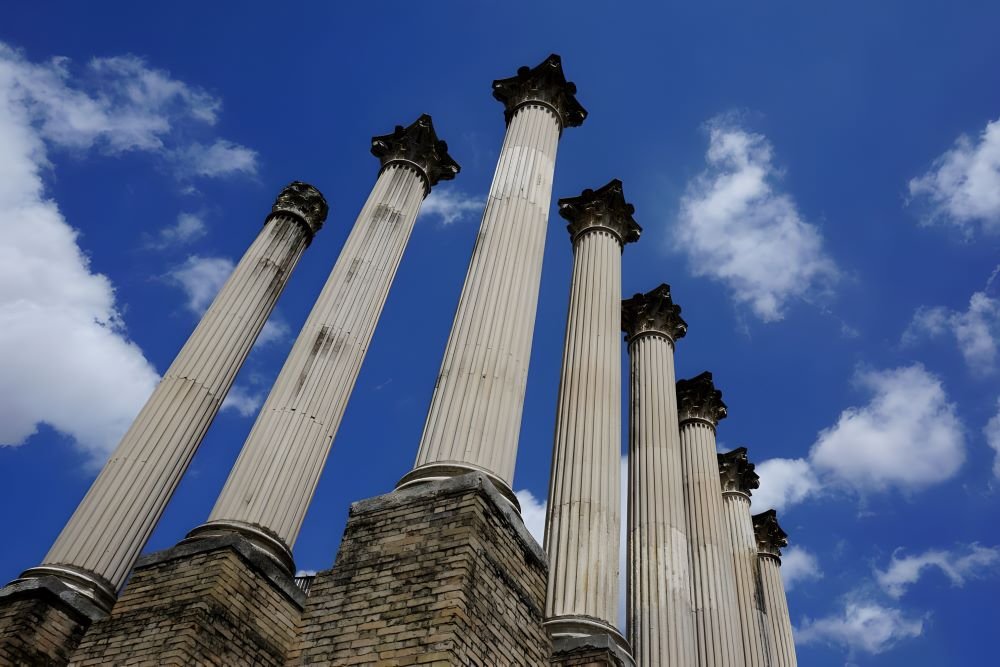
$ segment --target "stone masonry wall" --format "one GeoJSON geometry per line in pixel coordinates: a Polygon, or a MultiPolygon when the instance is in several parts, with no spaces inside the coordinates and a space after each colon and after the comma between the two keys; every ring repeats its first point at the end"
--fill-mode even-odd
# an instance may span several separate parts
{"type": "Polygon", "coordinates": [[[107,618],[94,624],[74,653],[70,665],[81,667],[149,664],[164,665],[245,665],[280,666],[292,641],[304,596],[289,589],[295,589],[292,578],[282,573],[243,538],[234,536],[179,545],[172,549],[147,556],[138,564],[126,589],[107,618]]]}
{"type": "Polygon", "coordinates": [[[302,618],[299,640],[289,656],[288,666],[324,664],[405,666],[420,665],[479,667],[548,665],[550,643],[542,626],[547,568],[545,554],[526,531],[520,518],[483,475],[472,474],[442,482],[434,482],[353,504],[334,568],[316,575],[302,618]]]}
{"type": "Polygon", "coordinates": [[[90,620],[75,613],[72,608],[60,602],[58,597],[44,589],[38,589],[14,596],[6,597],[0,602],[0,665],[35,666],[48,666],[65,665],[69,658],[70,653],[80,640],[90,620]]]}

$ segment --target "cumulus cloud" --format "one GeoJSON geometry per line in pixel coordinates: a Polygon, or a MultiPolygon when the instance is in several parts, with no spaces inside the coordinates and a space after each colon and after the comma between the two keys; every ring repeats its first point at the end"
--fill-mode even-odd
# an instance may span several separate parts
{"type": "Polygon", "coordinates": [[[752,492],[752,506],[755,513],[773,509],[782,512],[789,506],[800,503],[808,497],[819,492],[822,487],[809,461],[802,459],[794,459],[774,458],[757,464],[755,470],[760,478],[760,487],[752,492]]]}
{"type": "Polygon", "coordinates": [[[814,643],[825,643],[843,647],[854,653],[859,651],[870,654],[878,654],[884,652],[903,640],[920,636],[924,628],[924,618],[907,616],[901,609],[884,606],[874,601],[852,601],[846,603],[842,612],[817,619],[806,618],[795,634],[796,643],[803,645],[814,643]]]}
{"type": "Polygon", "coordinates": [[[479,213],[483,210],[485,204],[482,198],[469,196],[456,190],[446,188],[438,185],[422,203],[419,215],[420,218],[436,218],[442,226],[448,226],[462,220],[479,213]]]}
{"type": "Polygon", "coordinates": [[[911,200],[925,203],[931,210],[924,222],[954,225],[969,233],[978,226],[985,232],[995,233],[1000,231],[1000,119],[988,123],[978,138],[973,139],[965,135],[959,137],[952,148],[937,158],[927,173],[908,182],[911,200]]]}
{"type": "Polygon", "coordinates": [[[162,81],[138,82],[132,97],[111,88],[103,98],[89,98],[65,87],[65,61],[34,65],[0,42],[0,204],[0,233],[5,241],[0,246],[0,397],[0,445],[22,445],[44,422],[72,439],[94,464],[104,461],[159,380],[157,374],[138,346],[128,338],[110,279],[92,270],[88,258],[78,244],[78,232],[67,223],[54,200],[46,192],[41,174],[49,165],[47,143],[85,148],[101,140],[111,150],[155,144],[160,131],[156,122],[140,123],[132,109],[159,91],[162,81]]]}
{"type": "Polygon", "coordinates": [[[816,580],[823,577],[817,557],[804,548],[794,546],[787,549],[782,553],[780,573],[786,590],[791,590],[800,582],[816,580]]]}
{"type": "Polygon", "coordinates": [[[836,264],[826,255],[819,229],[803,219],[794,200],[778,188],[781,173],[775,166],[772,146],[764,136],[746,131],[728,116],[715,119],[708,124],[709,138],[706,170],[690,182],[682,199],[675,233],[677,245],[687,253],[694,275],[710,277],[726,285],[737,303],[746,304],[764,322],[781,320],[788,301],[828,290],[839,274],[836,264]]]}
{"type": "Polygon", "coordinates": [[[953,550],[929,550],[921,554],[902,557],[900,549],[895,552],[887,569],[883,571],[876,570],[876,579],[881,588],[893,598],[900,598],[912,584],[916,584],[923,575],[932,570],[939,570],[956,587],[962,587],[969,579],[995,574],[1000,563],[1000,547],[984,547],[975,543],[953,550]]]}
{"type": "Polygon", "coordinates": [[[167,274],[167,279],[185,292],[187,299],[187,306],[190,311],[199,315],[203,314],[232,272],[235,266],[231,259],[220,257],[204,257],[193,255],[188,257],[186,261],[170,270],[167,274]]]}
{"type": "Polygon", "coordinates": [[[525,526],[538,543],[540,545],[544,544],[544,540],[546,516],[546,501],[537,499],[528,489],[516,491],[516,496],[521,506],[521,515],[524,522],[525,526]]]}
{"type": "Polygon", "coordinates": [[[160,229],[155,238],[147,243],[147,247],[154,249],[163,249],[186,245],[203,237],[207,234],[207,228],[200,216],[188,213],[182,213],[178,217],[176,222],[160,229]]]}
{"type": "Polygon", "coordinates": [[[264,400],[265,396],[263,392],[255,392],[241,386],[237,385],[232,387],[226,396],[220,409],[223,411],[231,411],[236,413],[243,417],[250,417],[256,415],[264,400]]]}
{"type": "Polygon", "coordinates": [[[987,374],[996,370],[997,352],[997,341],[1000,336],[1000,300],[992,298],[983,291],[974,293],[970,299],[968,310],[962,311],[953,311],[944,307],[921,307],[915,313],[913,319],[903,335],[903,344],[912,344],[923,337],[935,337],[948,336],[953,337],[969,369],[976,374],[987,374]]]}
{"type": "Polygon", "coordinates": [[[194,175],[206,177],[219,177],[233,175],[256,175],[258,164],[256,151],[223,139],[220,139],[209,145],[194,143],[174,151],[172,155],[182,174],[194,175]]]}
{"type": "Polygon", "coordinates": [[[984,428],[984,433],[988,446],[993,449],[996,453],[993,466],[993,475],[1000,480],[1000,402],[998,402],[998,413],[992,417],[984,428]]]}
{"type": "Polygon", "coordinates": [[[863,371],[857,374],[857,383],[874,395],[866,406],[849,408],[842,412],[836,424],[822,431],[809,454],[813,466],[837,481],[861,491],[883,490],[892,487],[904,490],[918,489],[951,479],[965,460],[964,429],[956,414],[954,403],[949,402],[941,381],[918,363],[910,366],[880,371],[863,371]]]}

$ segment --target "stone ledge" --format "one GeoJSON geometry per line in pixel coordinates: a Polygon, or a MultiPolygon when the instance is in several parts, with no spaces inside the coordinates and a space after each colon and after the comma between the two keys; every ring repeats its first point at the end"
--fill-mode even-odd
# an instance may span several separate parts
{"type": "Polygon", "coordinates": [[[400,506],[438,495],[457,494],[477,488],[502,516],[507,524],[516,532],[527,552],[534,560],[536,564],[549,568],[547,555],[524,525],[523,519],[483,473],[473,472],[452,478],[440,480],[430,480],[402,488],[386,494],[352,503],[350,510],[351,515],[394,509],[400,506]]]}
{"type": "Polygon", "coordinates": [[[590,656],[596,654],[607,661],[606,664],[616,667],[635,667],[634,659],[620,647],[612,636],[603,634],[583,637],[553,637],[552,663],[557,665],[564,661],[579,657],[590,656]]]}
{"type": "Polygon", "coordinates": [[[187,558],[199,554],[230,548],[251,568],[270,582],[300,610],[304,607],[307,595],[295,584],[294,577],[283,570],[270,556],[253,544],[251,540],[239,534],[231,534],[199,537],[186,540],[171,548],[143,556],[136,563],[136,569],[149,567],[175,560],[187,558]]]}
{"type": "Polygon", "coordinates": [[[57,602],[82,622],[88,624],[98,621],[106,617],[107,613],[95,604],[86,596],[66,584],[55,576],[33,577],[15,580],[0,590],[0,605],[8,600],[12,601],[18,599],[34,597],[39,598],[48,598],[57,602]]]}

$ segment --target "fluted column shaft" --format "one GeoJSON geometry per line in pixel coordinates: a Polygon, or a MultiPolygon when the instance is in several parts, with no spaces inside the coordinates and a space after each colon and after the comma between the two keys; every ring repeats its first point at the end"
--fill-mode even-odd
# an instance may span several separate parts
{"type": "Polygon", "coordinates": [[[628,513],[628,598],[627,607],[629,635],[637,667],[684,667],[696,664],[687,532],[685,516],[679,429],[675,389],[674,344],[669,337],[657,332],[645,332],[629,340],[631,378],[628,513]]]}
{"type": "Polygon", "coordinates": [[[768,623],[771,640],[772,667],[796,667],[797,661],[790,617],[785,590],[780,572],[780,559],[773,555],[761,552],[759,556],[759,563],[764,601],[767,612],[766,619],[768,623]]]}
{"type": "Polygon", "coordinates": [[[229,390],[236,375],[271,312],[290,275],[311,238],[311,230],[300,217],[279,210],[270,216],[265,226],[232,273],[119,444],[45,558],[43,568],[68,569],[68,575],[99,576],[113,593],[121,586],[165,508],[229,390]]]}
{"type": "Polygon", "coordinates": [[[547,624],[555,619],[573,622],[579,619],[595,620],[613,629],[617,624],[618,576],[620,534],[620,458],[621,454],[620,377],[620,327],[621,241],[606,230],[598,228],[579,235],[574,244],[574,263],[557,412],[545,542],[550,561],[546,608],[547,624]]]}
{"type": "Polygon", "coordinates": [[[391,162],[382,170],[322,291],[308,317],[252,429],[206,524],[196,532],[221,524],[253,527],[279,540],[275,547],[287,557],[300,529],[380,315],[425,194],[425,180],[417,169],[403,162],[391,162]]]}
{"type": "Polygon", "coordinates": [[[515,109],[509,123],[477,239],[426,420],[414,471],[401,482],[435,475],[434,470],[451,467],[482,470],[491,476],[509,496],[512,483],[539,289],[555,161],[560,131],[560,122],[551,107],[531,102],[515,109]]]}
{"type": "Polygon", "coordinates": [[[765,624],[765,608],[760,585],[760,576],[756,541],[750,511],[751,500],[747,494],[737,491],[725,491],[723,495],[723,507],[726,526],[733,548],[732,553],[737,593],[737,599],[746,663],[748,667],[771,667],[769,631],[765,624]]]}
{"type": "Polygon", "coordinates": [[[721,489],[717,464],[715,426],[702,418],[681,422],[680,431],[687,528],[690,549],[693,605],[695,614],[695,632],[699,666],[704,667],[743,667],[745,662],[737,601],[735,575],[732,562],[732,545],[724,523],[721,489]]]}

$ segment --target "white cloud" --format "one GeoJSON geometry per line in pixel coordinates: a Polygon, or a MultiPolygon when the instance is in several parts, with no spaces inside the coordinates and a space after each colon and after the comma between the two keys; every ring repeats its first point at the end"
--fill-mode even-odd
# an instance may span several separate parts
{"type": "Polygon", "coordinates": [[[909,191],[912,198],[930,204],[930,214],[924,222],[950,224],[958,227],[969,233],[978,223],[985,232],[1000,232],[1000,119],[988,123],[976,141],[963,134],[957,139],[954,146],[936,159],[928,172],[909,181],[909,191]]]}
{"type": "Polygon", "coordinates": [[[998,401],[998,413],[991,418],[983,430],[988,446],[995,450],[996,454],[993,466],[993,475],[1000,479],[1000,401],[998,401]]]}
{"type": "Polygon", "coordinates": [[[919,363],[911,366],[879,371],[862,371],[857,376],[857,382],[875,395],[866,406],[849,408],[842,412],[836,424],[822,431],[809,454],[814,470],[832,481],[861,491],[883,490],[892,487],[904,490],[918,489],[950,479],[958,470],[966,458],[963,428],[939,378],[930,373],[919,363]]]}
{"type": "Polygon", "coordinates": [[[194,313],[200,315],[204,313],[233,270],[235,265],[230,259],[219,257],[204,257],[193,255],[188,257],[186,261],[170,270],[167,275],[167,279],[183,289],[187,297],[187,307],[194,313]]]}
{"type": "Polygon", "coordinates": [[[772,509],[782,512],[788,507],[801,502],[811,495],[818,493],[821,489],[821,485],[809,462],[803,459],[790,459],[777,458],[764,461],[756,465],[755,472],[760,476],[760,487],[752,492],[752,510],[757,513],[772,509]]]}
{"type": "Polygon", "coordinates": [[[173,157],[183,174],[211,177],[217,177],[241,174],[246,175],[256,175],[258,155],[256,151],[220,138],[210,145],[194,143],[174,152],[173,157]]]}
{"type": "Polygon", "coordinates": [[[681,202],[675,236],[678,247],[686,251],[694,275],[709,277],[726,284],[737,303],[747,304],[763,322],[781,320],[788,301],[827,290],[838,275],[837,267],[825,253],[819,229],[803,219],[793,198],[775,188],[781,174],[773,163],[773,150],[766,137],[743,130],[729,117],[720,117],[710,122],[706,170],[689,183],[681,202]]]}
{"type": "Polygon", "coordinates": [[[154,249],[162,249],[185,245],[203,237],[207,234],[207,228],[201,217],[188,213],[181,213],[174,224],[161,228],[155,239],[148,243],[147,247],[154,249]]]}
{"type": "Polygon", "coordinates": [[[546,501],[537,499],[527,488],[516,492],[516,496],[521,506],[521,515],[525,525],[529,532],[541,546],[544,544],[544,540],[546,516],[546,501]]]}
{"type": "Polygon", "coordinates": [[[252,392],[241,386],[237,385],[232,387],[226,396],[220,409],[223,411],[231,410],[243,417],[250,417],[255,415],[263,403],[265,396],[262,392],[252,392]]]}
{"type": "Polygon", "coordinates": [[[823,575],[816,556],[804,548],[794,546],[787,549],[782,553],[780,573],[786,590],[790,590],[800,582],[822,579],[823,575]]]}
{"type": "Polygon", "coordinates": [[[902,640],[919,636],[923,633],[924,619],[920,617],[908,617],[899,609],[884,606],[872,601],[847,602],[842,613],[815,619],[805,619],[802,625],[795,633],[796,644],[825,643],[845,647],[853,653],[859,651],[871,654],[883,653],[902,640]]]}
{"type": "Polygon", "coordinates": [[[946,576],[953,586],[960,587],[969,579],[995,573],[1000,562],[1000,547],[988,548],[974,543],[965,547],[959,547],[952,551],[944,550],[929,550],[921,554],[910,556],[900,556],[900,549],[894,553],[888,568],[884,571],[876,570],[876,579],[884,591],[893,598],[899,598],[905,593],[908,587],[916,583],[924,573],[932,569],[937,569],[946,576]]]}
{"type": "Polygon", "coordinates": [[[431,193],[422,203],[419,218],[436,217],[442,226],[447,226],[466,218],[470,215],[480,213],[484,207],[484,199],[477,197],[471,197],[458,191],[445,188],[439,185],[431,193]]]}
{"type": "Polygon", "coordinates": [[[255,347],[262,346],[281,341],[287,338],[291,332],[289,325],[285,322],[272,314],[271,318],[264,325],[255,343],[255,347]]]}
{"type": "Polygon", "coordinates": [[[997,341],[1000,336],[1000,300],[989,297],[985,292],[977,292],[972,295],[967,311],[953,311],[943,307],[921,307],[915,313],[912,321],[903,335],[903,344],[912,344],[922,336],[937,337],[943,335],[952,335],[967,365],[972,372],[984,375],[995,370],[997,358],[997,341]]]}
{"type": "Polygon", "coordinates": [[[156,140],[155,124],[124,123],[126,111],[117,107],[115,98],[89,98],[64,87],[65,62],[34,65],[0,42],[0,192],[0,325],[0,444],[22,445],[43,422],[72,438],[94,465],[104,461],[159,380],[157,374],[138,346],[128,339],[109,278],[92,270],[87,257],[78,244],[78,233],[68,224],[43,186],[42,171],[49,166],[46,141],[85,148],[101,137],[109,148],[131,147],[156,140]]]}

